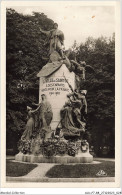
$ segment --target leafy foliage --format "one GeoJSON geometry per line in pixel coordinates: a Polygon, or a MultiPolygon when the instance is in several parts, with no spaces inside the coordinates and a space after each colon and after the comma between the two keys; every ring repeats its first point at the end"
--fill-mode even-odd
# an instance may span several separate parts
{"type": "Polygon", "coordinates": [[[88,108],[88,130],[91,134],[92,140],[91,145],[92,143],[95,147],[97,153],[99,156],[100,151],[100,147],[104,146],[108,146],[109,147],[114,148],[114,128],[115,106],[115,36],[114,33],[112,37],[108,39],[104,37],[101,37],[97,39],[93,39],[92,37],[89,37],[84,44],[82,43],[78,46],[79,45],[75,42],[73,46],[77,46],[70,53],[69,57],[72,59],[76,59],[78,62],[82,61],[86,61],[86,65],[87,64],[91,65],[94,69],[95,70],[95,74],[90,74],[86,71],[86,78],[85,82],[81,81],[80,86],[81,89],[85,89],[88,90],[87,98],[88,108]]]}

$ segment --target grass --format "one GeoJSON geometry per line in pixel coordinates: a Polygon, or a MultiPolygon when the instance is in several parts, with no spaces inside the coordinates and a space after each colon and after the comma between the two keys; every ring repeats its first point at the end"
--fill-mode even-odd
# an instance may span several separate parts
{"type": "Polygon", "coordinates": [[[38,166],[34,164],[28,164],[16,162],[13,162],[9,160],[7,160],[6,163],[6,176],[15,177],[23,176],[27,174],[31,171],[36,167],[38,166]]]}
{"type": "Polygon", "coordinates": [[[53,167],[46,173],[46,177],[53,178],[94,178],[99,177],[95,175],[101,170],[103,170],[106,174],[107,172],[107,177],[115,177],[115,163],[110,161],[103,161],[101,160],[99,161],[103,163],[97,164],[83,164],[67,165],[57,165],[53,167]]]}
{"type": "MultiPolygon", "coordinates": [[[[101,170],[103,170],[106,174],[107,172],[107,177],[114,177],[115,175],[115,162],[100,160],[99,159],[100,164],[79,164],[71,165],[73,164],[63,165],[56,165],[49,170],[46,174],[46,177],[53,178],[92,178],[99,177],[95,175],[101,170]]],[[[6,163],[6,175],[12,177],[16,177],[23,176],[27,174],[35,168],[38,166],[35,164],[24,163],[16,162],[12,162],[11,160],[7,160],[6,163]]]]}

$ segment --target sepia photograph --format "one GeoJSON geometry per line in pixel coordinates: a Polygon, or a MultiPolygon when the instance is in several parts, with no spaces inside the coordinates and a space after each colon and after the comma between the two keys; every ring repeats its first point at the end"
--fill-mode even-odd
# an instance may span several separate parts
{"type": "Polygon", "coordinates": [[[107,2],[97,1],[97,3],[69,2],[54,1],[26,2],[16,3],[12,1],[12,3],[7,3],[3,6],[4,12],[4,44],[5,66],[3,62],[4,75],[5,101],[4,109],[5,117],[3,123],[4,127],[4,136],[2,137],[4,148],[3,153],[4,159],[4,167],[3,171],[5,182],[4,187],[8,186],[12,186],[12,182],[16,187],[40,186],[51,186],[51,184],[57,186],[74,186],[78,183],[78,187],[93,187],[96,185],[100,186],[119,185],[120,180],[115,176],[121,171],[116,169],[115,164],[117,161],[119,170],[120,157],[119,138],[118,139],[118,147],[115,147],[116,136],[120,136],[120,129],[116,128],[115,107],[116,88],[115,87],[115,71],[118,66],[116,52],[116,36],[118,32],[116,29],[117,23],[117,10],[119,10],[119,6],[116,1],[111,1],[107,2]],[[118,156],[116,158],[115,151],[118,156]]]}

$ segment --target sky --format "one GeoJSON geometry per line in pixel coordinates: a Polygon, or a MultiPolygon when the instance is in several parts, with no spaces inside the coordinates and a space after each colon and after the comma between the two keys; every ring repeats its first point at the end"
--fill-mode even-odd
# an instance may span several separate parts
{"type": "Polygon", "coordinates": [[[29,15],[34,11],[38,12],[43,13],[48,17],[58,24],[59,29],[63,31],[65,38],[64,45],[65,43],[65,48],[67,49],[73,45],[75,39],[78,44],[82,42],[86,42],[85,41],[89,36],[95,38],[102,36],[108,37],[112,36],[113,32],[115,32],[115,13],[114,6],[87,6],[69,5],[67,6],[61,5],[57,7],[50,4],[50,6],[28,6],[11,6],[11,9],[12,8],[18,12],[21,13],[29,15]]]}

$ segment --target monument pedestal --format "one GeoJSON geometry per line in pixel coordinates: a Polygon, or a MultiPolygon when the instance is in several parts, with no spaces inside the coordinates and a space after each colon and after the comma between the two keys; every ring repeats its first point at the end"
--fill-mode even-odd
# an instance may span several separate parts
{"type": "Polygon", "coordinates": [[[60,155],[49,157],[51,158],[44,157],[43,155],[39,155],[37,156],[30,154],[32,155],[26,154],[22,154],[20,153],[16,155],[15,158],[16,161],[26,162],[33,163],[58,163],[63,164],[67,163],[65,164],[70,163],[91,163],[93,160],[93,156],[89,153],[80,153],[74,157],[67,155],[62,155],[58,156],[60,155]]]}
{"type": "Polygon", "coordinates": [[[54,130],[55,130],[60,120],[60,111],[64,105],[67,100],[67,95],[72,92],[68,85],[65,79],[66,78],[71,86],[72,86],[73,90],[75,89],[75,76],[74,72],[70,72],[66,66],[65,64],[61,64],[61,63],[57,61],[55,62],[46,64],[37,75],[38,78],[39,76],[39,103],[41,100],[41,95],[44,94],[46,95],[47,99],[50,103],[52,107],[53,117],[51,124],[51,129],[54,130]]]}

